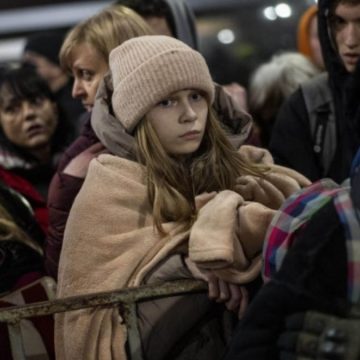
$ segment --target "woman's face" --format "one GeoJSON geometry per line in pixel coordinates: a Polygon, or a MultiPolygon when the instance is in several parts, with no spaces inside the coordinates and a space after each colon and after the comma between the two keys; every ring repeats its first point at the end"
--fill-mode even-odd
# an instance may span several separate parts
{"type": "Polygon", "coordinates": [[[205,131],[208,114],[208,104],[206,100],[200,92],[196,90],[183,90],[174,93],[157,104],[147,114],[144,121],[149,121],[157,134],[161,144],[167,153],[173,155],[185,155],[193,153],[199,148],[205,131]]]}
{"type": "Polygon", "coordinates": [[[46,97],[40,96],[34,99],[18,99],[10,90],[4,89],[1,91],[0,124],[4,134],[10,142],[21,148],[31,151],[50,146],[52,138],[57,127],[58,121],[58,113],[56,104],[46,97]]]}
{"type": "Polygon", "coordinates": [[[81,100],[83,105],[87,111],[91,111],[93,107],[97,90],[100,82],[108,70],[108,64],[103,57],[94,47],[89,44],[84,43],[77,46],[72,50],[71,57],[71,62],[72,64],[71,68],[74,79],[74,82],[72,92],[72,96],[81,100]]]}

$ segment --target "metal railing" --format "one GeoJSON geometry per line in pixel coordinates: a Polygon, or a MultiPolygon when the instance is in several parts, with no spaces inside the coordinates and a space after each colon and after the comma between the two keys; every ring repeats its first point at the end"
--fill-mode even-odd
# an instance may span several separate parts
{"type": "Polygon", "coordinates": [[[136,309],[137,303],[142,301],[151,300],[158,298],[206,291],[207,285],[203,281],[195,280],[177,280],[155,285],[148,285],[137,287],[83,295],[33,303],[25,305],[14,306],[0,309],[0,323],[7,323],[9,327],[12,327],[12,333],[17,334],[10,339],[12,343],[13,347],[16,351],[13,355],[15,360],[26,360],[21,336],[20,323],[21,320],[40,316],[52,315],[58,313],[78,310],[92,307],[118,305],[121,310],[121,315],[124,319],[128,333],[128,346],[131,360],[142,360],[143,356],[141,348],[141,341],[137,322],[136,309]]]}

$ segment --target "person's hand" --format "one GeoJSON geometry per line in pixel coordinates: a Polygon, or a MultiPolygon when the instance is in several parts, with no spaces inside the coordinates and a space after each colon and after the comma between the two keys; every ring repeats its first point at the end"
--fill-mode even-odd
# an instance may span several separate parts
{"type": "Polygon", "coordinates": [[[185,263],[192,274],[196,279],[205,280],[208,284],[208,294],[209,298],[217,302],[225,304],[226,308],[230,311],[236,312],[239,319],[243,316],[247,307],[248,303],[248,293],[245,287],[239,285],[226,282],[216,276],[211,272],[200,268],[192,261],[187,256],[185,259],[185,263]]]}
{"type": "Polygon", "coordinates": [[[87,173],[89,164],[91,160],[100,154],[106,151],[105,147],[99,142],[92,145],[74,158],[73,158],[65,168],[63,172],[65,174],[80,178],[85,178],[87,173]]]}
{"type": "Polygon", "coordinates": [[[329,359],[356,360],[360,359],[360,319],[356,318],[342,318],[327,314],[313,311],[309,311],[305,313],[297,313],[287,317],[285,325],[285,330],[279,338],[278,345],[280,352],[280,360],[304,360],[329,359]]]}

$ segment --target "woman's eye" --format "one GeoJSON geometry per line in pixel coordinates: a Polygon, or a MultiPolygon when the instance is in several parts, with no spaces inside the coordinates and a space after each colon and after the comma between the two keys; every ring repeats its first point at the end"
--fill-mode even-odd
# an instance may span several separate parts
{"type": "Polygon", "coordinates": [[[3,107],[3,111],[6,113],[12,114],[18,112],[20,109],[20,105],[18,104],[10,104],[12,105],[7,105],[3,107]]]}
{"type": "Polygon", "coordinates": [[[41,97],[38,97],[34,98],[31,102],[32,104],[40,106],[41,105],[42,105],[45,99],[44,98],[40,96],[41,97]]]}
{"type": "Polygon", "coordinates": [[[87,70],[81,70],[81,76],[84,80],[89,81],[91,80],[93,75],[92,72],[91,72],[87,70]]]}

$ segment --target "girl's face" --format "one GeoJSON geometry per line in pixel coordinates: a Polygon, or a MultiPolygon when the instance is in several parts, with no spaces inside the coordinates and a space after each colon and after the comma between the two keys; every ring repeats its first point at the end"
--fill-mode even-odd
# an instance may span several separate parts
{"type": "Polygon", "coordinates": [[[164,99],[152,108],[146,115],[145,120],[149,121],[157,134],[161,144],[167,153],[173,155],[185,155],[193,153],[199,148],[205,131],[208,114],[208,104],[206,100],[200,92],[196,90],[182,90],[172,94],[167,98],[164,99]]]}
{"type": "Polygon", "coordinates": [[[100,82],[108,70],[108,64],[103,57],[94,47],[89,44],[84,43],[75,47],[72,51],[71,55],[72,65],[71,69],[74,78],[74,82],[72,92],[72,96],[81,100],[83,105],[87,111],[91,111],[93,107],[97,90],[100,82]]]}
{"type": "Polygon", "coordinates": [[[18,99],[10,90],[4,89],[1,91],[0,124],[3,132],[9,141],[16,145],[29,151],[38,149],[49,146],[58,124],[58,113],[56,104],[46,97],[42,96],[32,99],[18,99]]]}

